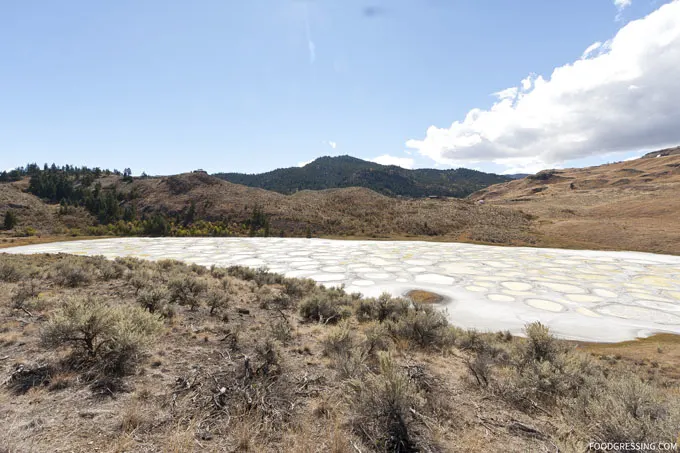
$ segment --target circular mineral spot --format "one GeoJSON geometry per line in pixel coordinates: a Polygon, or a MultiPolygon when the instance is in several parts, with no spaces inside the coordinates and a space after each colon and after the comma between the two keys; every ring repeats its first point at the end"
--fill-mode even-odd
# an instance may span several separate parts
{"type": "Polygon", "coordinates": [[[428,260],[418,259],[410,259],[402,261],[406,264],[413,266],[428,266],[432,264],[432,261],[428,260]]]}
{"type": "Polygon", "coordinates": [[[611,271],[620,269],[617,266],[609,264],[596,264],[598,265],[594,265],[593,267],[600,270],[607,270],[611,271]]]}
{"type": "Polygon", "coordinates": [[[386,273],[367,273],[363,275],[368,279],[379,280],[385,280],[390,278],[392,274],[386,273]]]}
{"type": "Polygon", "coordinates": [[[527,305],[531,306],[535,308],[547,311],[554,312],[559,312],[563,310],[563,307],[559,304],[555,302],[547,300],[541,299],[529,299],[525,301],[527,305]]]}
{"type": "Polygon", "coordinates": [[[412,301],[418,303],[433,304],[442,302],[444,299],[444,297],[438,294],[432,292],[421,290],[411,290],[404,295],[412,301]]]}
{"type": "Polygon", "coordinates": [[[674,301],[673,300],[666,298],[659,297],[645,292],[631,292],[630,295],[634,297],[634,298],[646,300],[664,302],[671,303],[674,301]]]}
{"type": "Polygon", "coordinates": [[[516,282],[512,281],[510,282],[502,282],[501,285],[506,288],[513,291],[526,291],[531,289],[532,285],[527,283],[521,282],[516,282]]]}
{"type": "Polygon", "coordinates": [[[409,282],[409,280],[405,278],[398,278],[394,281],[398,282],[403,283],[409,282]]]}
{"type": "Polygon", "coordinates": [[[617,297],[617,293],[604,289],[599,288],[595,288],[594,290],[593,288],[593,293],[601,297],[610,298],[612,298],[617,297]]]}
{"type": "Polygon", "coordinates": [[[648,275],[638,277],[634,279],[633,278],[633,282],[638,284],[645,285],[660,287],[668,288],[672,288],[674,282],[670,279],[658,276],[648,275]]]}
{"type": "Polygon", "coordinates": [[[502,290],[503,294],[505,294],[515,296],[535,296],[535,294],[531,292],[521,291],[506,290],[502,290]]]}
{"type": "Polygon", "coordinates": [[[613,304],[598,308],[598,312],[602,314],[627,319],[632,319],[656,323],[667,324],[675,324],[680,323],[680,317],[678,316],[653,309],[635,306],[617,304],[613,304]]]}
{"type": "Polygon", "coordinates": [[[494,288],[497,286],[494,284],[489,282],[479,281],[475,281],[472,283],[476,286],[478,286],[486,288],[494,288]]]}
{"type": "Polygon", "coordinates": [[[505,268],[509,268],[514,267],[514,266],[508,263],[499,262],[491,261],[486,261],[482,264],[495,268],[501,268],[499,269],[505,268]]]}
{"type": "Polygon", "coordinates": [[[582,294],[587,292],[584,289],[577,286],[567,284],[559,283],[541,283],[541,285],[555,291],[567,294],[582,294]]]}
{"type": "Polygon", "coordinates": [[[423,267],[413,267],[406,269],[408,272],[413,273],[421,273],[427,271],[427,269],[423,267]]]}
{"type": "Polygon", "coordinates": [[[483,292],[488,291],[488,289],[483,287],[470,285],[471,286],[467,286],[464,288],[468,291],[475,292],[483,292]]]}
{"type": "Polygon", "coordinates": [[[591,317],[597,318],[602,316],[597,313],[584,307],[579,307],[575,310],[579,313],[586,316],[591,317]]]}
{"type": "Polygon", "coordinates": [[[437,274],[420,274],[415,277],[415,282],[449,285],[453,284],[455,282],[454,278],[448,276],[437,274]]]}
{"type": "Polygon", "coordinates": [[[638,300],[635,302],[639,305],[650,308],[655,309],[667,311],[680,311],[680,306],[672,303],[662,302],[650,300],[638,300]]]}
{"type": "Polygon", "coordinates": [[[580,275],[576,275],[574,276],[578,279],[593,281],[605,281],[611,278],[605,275],[589,274],[582,274],[580,275]]]}
{"type": "Polygon", "coordinates": [[[478,269],[470,266],[453,263],[446,263],[439,266],[443,269],[450,274],[473,275],[483,275],[485,274],[478,269]]]}
{"type": "Polygon", "coordinates": [[[353,271],[359,273],[377,273],[381,272],[381,269],[370,267],[357,267],[359,268],[354,268],[353,271]]]}
{"type": "Polygon", "coordinates": [[[572,294],[570,295],[566,295],[566,297],[573,302],[590,303],[600,302],[604,300],[600,297],[591,295],[572,294]]]}
{"type": "Polygon", "coordinates": [[[370,280],[354,280],[352,283],[353,285],[358,286],[371,286],[375,284],[376,283],[370,280]]]}
{"type": "Polygon", "coordinates": [[[345,279],[345,275],[343,274],[314,274],[316,275],[312,275],[309,277],[318,282],[324,282],[337,281],[345,279]]]}
{"type": "Polygon", "coordinates": [[[490,294],[486,296],[489,300],[501,302],[511,302],[515,300],[515,298],[511,296],[507,295],[499,294],[490,294]]]}
{"type": "Polygon", "coordinates": [[[344,272],[345,270],[345,268],[341,266],[326,266],[328,267],[323,267],[321,270],[325,272],[334,273],[340,272],[344,272]]]}

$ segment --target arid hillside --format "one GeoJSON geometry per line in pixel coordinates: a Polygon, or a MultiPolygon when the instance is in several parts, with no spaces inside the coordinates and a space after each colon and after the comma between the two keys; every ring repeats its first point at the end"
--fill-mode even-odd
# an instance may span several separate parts
{"type": "Polygon", "coordinates": [[[363,237],[434,236],[451,240],[468,240],[506,244],[532,244],[536,242],[529,217],[516,210],[478,205],[467,200],[445,199],[406,200],[388,197],[364,188],[333,189],[318,191],[301,191],[291,196],[230,183],[203,173],[189,173],[166,177],[138,179],[128,184],[118,179],[109,179],[108,184],[115,184],[119,193],[127,194],[135,192],[128,203],[136,203],[137,213],[148,214],[157,211],[173,216],[187,211],[194,204],[197,218],[214,221],[245,222],[251,217],[254,209],[258,209],[271,220],[271,235],[278,235],[282,230],[285,235],[305,235],[308,229],[314,235],[359,236],[363,237]]]}
{"type": "Polygon", "coordinates": [[[549,245],[601,249],[635,250],[662,253],[680,254],[680,147],[650,153],[639,159],[586,168],[557,170],[546,170],[522,179],[492,186],[468,197],[473,201],[484,200],[485,204],[501,207],[520,209],[536,217],[535,224],[542,235],[542,242],[549,245]]]}
{"type": "Polygon", "coordinates": [[[46,234],[44,235],[60,234],[70,228],[82,228],[93,223],[94,219],[83,209],[72,207],[65,211],[59,209],[59,205],[51,205],[26,191],[28,181],[9,183],[0,183],[0,223],[9,209],[16,214],[18,222],[14,232],[17,235],[46,234]]]}
{"type": "Polygon", "coordinates": [[[614,345],[590,352],[589,346],[568,344],[553,338],[547,328],[535,322],[526,327],[527,338],[514,338],[506,333],[481,333],[454,328],[437,308],[387,296],[368,299],[298,279],[242,268],[208,268],[171,261],[147,262],[130,258],[114,260],[60,255],[0,255],[0,450],[4,453],[43,452],[331,452],[338,453],[540,451],[584,452],[589,442],[675,442],[680,415],[677,342],[650,339],[654,350],[640,359],[632,349],[614,345]]]}

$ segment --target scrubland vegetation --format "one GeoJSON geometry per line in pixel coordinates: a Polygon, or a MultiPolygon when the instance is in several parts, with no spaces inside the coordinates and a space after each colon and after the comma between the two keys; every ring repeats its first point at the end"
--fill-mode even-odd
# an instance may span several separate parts
{"type": "Polygon", "coordinates": [[[208,268],[167,260],[154,263],[128,258],[115,260],[57,255],[0,255],[0,389],[1,451],[332,451],[336,452],[495,451],[584,451],[589,441],[675,441],[680,420],[679,376],[663,360],[671,355],[660,348],[655,361],[632,361],[622,357],[587,353],[585,348],[554,339],[547,328],[537,322],[526,327],[526,339],[505,333],[482,333],[454,328],[438,308],[384,295],[368,299],[341,290],[248,268],[208,268]]]}
{"type": "Polygon", "coordinates": [[[348,188],[319,191],[303,191],[288,195],[233,184],[201,172],[196,172],[164,177],[132,177],[128,168],[123,172],[68,166],[39,166],[31,164],[8,173],[0,173],[0,216],[9,216],[3,224],[2,236],[28,237],[41,235],[68,237],[91,236],[135,236],[212,237],[251,236],[302,237],[443,238],[455,240],[513,244],[535,244],[538,239],[532,229],[531,218],[514,210],[483,206],[457,199],[410,199],[389,197],[365,188],[348,188]]]}

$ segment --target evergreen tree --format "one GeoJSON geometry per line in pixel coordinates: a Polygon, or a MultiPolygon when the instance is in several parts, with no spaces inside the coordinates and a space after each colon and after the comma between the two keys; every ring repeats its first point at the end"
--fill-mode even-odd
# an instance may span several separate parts
{"type": "Polygon", "coordinates": [[[5,212],[4,223],[4,227],[7,231],[12,229],[17,225],[18,221],[16,214],[13,211],[9,210],[5,212]]]}

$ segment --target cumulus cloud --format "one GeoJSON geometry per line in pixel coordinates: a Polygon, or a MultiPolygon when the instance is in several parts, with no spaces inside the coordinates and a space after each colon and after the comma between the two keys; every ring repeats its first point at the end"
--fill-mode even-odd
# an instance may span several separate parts
{"type": "Polygon", "coordinates": [[[531,74],[518,85],[496,92],[497,101],[488,109],[472,108],[462,120],[455,121],[448,129],[432,126],[427,130],[425,138],[409,140],[405,145],[440,163],[459,166],[477,162],[492,162],[506,166],[509,170],[557,167],[569,160],[610,153],[667,147],[680,143],[680,82],[680,0],[674,0],[641,19],[629,22],[609,41],[591,44],[578,60],[555,69],[549,78],[531,74]]]}
{"type": "Polygon", "coordinates": [[[325,143],[333,149],[336,149],[337,147],[337,143],[333,141],[327,141],[323,143],[325,143]]]}
{"type": "Polygon", "coordinates": [[[315,159],[310,160],[301,162],[300,162],[296,165],[299,167],[303,167],[311,163],[315,159]]]}
{"type": "Polygon", "coordinates": [[[595,53],[595,51],[602,47],[602,42],[597,41],[586,48],[582,55],[581,59],[585,59],[591,56],[595,53]]]}
{"type": "Polygon", "coordinates": [[[383,165],[393,165],[408,169],[412,169],[414,166],[414,159],[410,158],[393,156],[386,154],[368,160],[383,165]]]}

